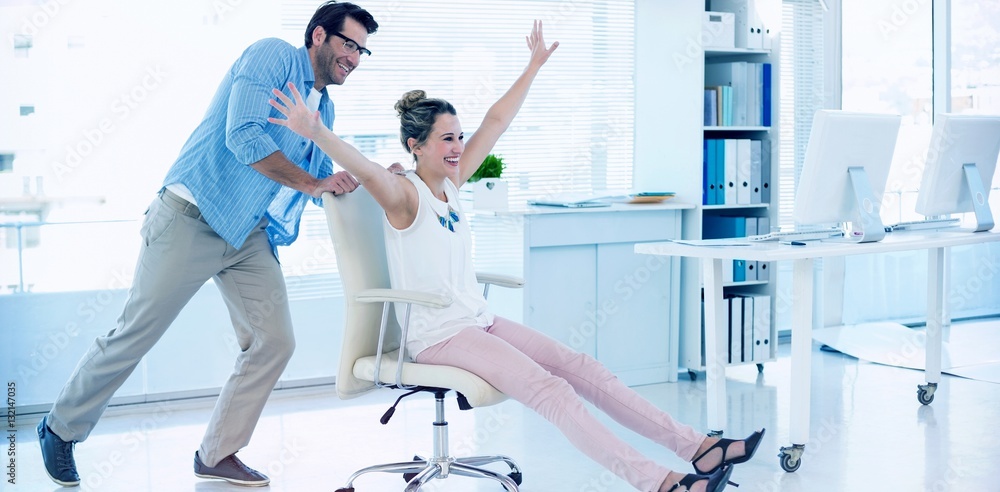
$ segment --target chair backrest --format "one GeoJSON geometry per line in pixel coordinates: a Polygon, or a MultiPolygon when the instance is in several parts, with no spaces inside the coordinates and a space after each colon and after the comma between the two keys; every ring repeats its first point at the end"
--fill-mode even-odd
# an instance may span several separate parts
{"type": "MultiPolygon", "coordinates": [[[[359,186],[354,192],[336,196],[330,193],[323,193],[323,204],[335,251],[337,264],[344,290],[346,313],[343,340],[336,383],[338,396],[345,399],[355,397],[375,388],[374,382],[357,379],[352,372],[355,362],[360,358],[375,355],[382,316],[382,303],[359,303],[354,298],[361,290],[377,288],[390,288],[390,281],[384,243],[384,211],[365,188],[359,186]]],[[[394,312],[390,309],[384,350],[388,352],[399,348],[400,331],[394,312]]]]}

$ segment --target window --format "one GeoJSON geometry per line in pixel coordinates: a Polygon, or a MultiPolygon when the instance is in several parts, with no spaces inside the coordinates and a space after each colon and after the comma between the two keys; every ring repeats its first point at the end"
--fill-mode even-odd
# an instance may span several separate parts
{"type": "MultiPolygon", "coordinates": [[[[367,41],[374,53],[344,85],[331,90],[336,106],[335,131],[379,163],[412,163],[398,141],[398,123],[392,106],[404,91],[419,88],[455,103],[467,135],[474,132],[488,107],[519,75],[529,56],[523,40],[536,16],[544,21],[549,41],[559,40],[562,45],[535,82],[523,109],[494,150],[508,161],[507,177],[512,201],[548,192],[630,187],[632,178],[634,99],[634,0],[535,0],[524,2],[476,0],[473,5],[457,9],[454,2],[374,0],[362,4],[378,18],[382,28],[367,41]]],[[[1,144],[25,158],[22,172],[52,177],[47,192],[53,196],[75,196],[81,188],[104,202],[85,211],[81,206],[54,208],[49,218],[54,221],[133,218],[142,210],[206,107],[223,72],[246,46],[261,37],[277,35],[301,47],[304,29],[318,3],[314,0],[286,0],[272,3],[244,2],[206,27],[202,18],[216,10],[196,2],[125,8],[65,10],[60,18],[77,27],[66,35],[67,50],[47,50],[25,61],[24,73],[40,73],[52,66],[76,66],[75,92],[60,91],[43,77],[27,77],[14,93],[20,100],[5,98],[12,109],[3,121],[17,131],[0,135],[1,144]],[[165,47],[143,50],[114,40],[140,32],[171,40],[165,47]],[[155,144],[157,152],[144,166],[134,166],[134,158],[155,144]],[[264,25],[280,18],[280,30],[267,34],[246,27],[264,25]],[[22,122],[36,119],[51,132],[27,132],[22,122]],[[50,115],[37,108],[73,106],[71,114],[50,115]],[[151,15],[160,20],[154,30],[131,19],[151,15]],[[109,174],[131,185],[127,191],[105,179],[109,174]],[[17,116],[29,107],[37,110],[26,119],[17,116]],[[157,83],[154,89],[142,85],[150,81],[157,83]],[[92,95],[80,101],[77,92],[92,95]]],[[[326,246],[315,242],[327,236],[319,208],[308,207],[303,230],[299,243],[280,252],[288,274],[336,274],[316,271],[309,259],[326,258],[326,246]]],[[[11,19],[42,14],[31,5],[1,6],[0,11],[11,19]]],[[[121,226],[109,243],[135,245],[130,226],[121,226]]],[[[14,36],[15,49],[25,56],[33,46],[32,35],[14,36]]],[[[130,250],[104,257],[122,259],[131,269],[130,250]]],[[[60,290],[63,279],[53,275],[46,288],[60,290]]],[[[40,249],[57,246],[59,241],[46,241],[40,249]]],[[[26,270],[44,260],[28,259],[26,270]]],[[[111,7],[115,2],[104,0],[97,4],[111,7]]]]}
{"type": "MultiPolygon", "coordinates": [[[[336,109],[335,131],[371,159],[386,166],[395,161],[412,168],[412,160],[398,140],[398,121],[392,106],[407,90],[420,89],[454,103],[467,137],[473,133],[488,109],[521,73],[529,57],[524,41],[536,17],[544,22],[547,43],[558,40],[561,45],[535,80],[524,106],[492,152],[503,155],[508,166],[504,174],[512,202],[551,192],[623,189],[632,187],[634,96],[634,0],[537,0],[524,3],[476,1],[474,7],[456,9],[453,1],[401,2],[394,0],[370,0],[363,4],[381,25],[366,43],[373,52],[343,86],[330,90],[336,109]],[[447,24],[447,29],[428,28],[447,24]]],[[[303,230],[324,230],[313,237],[301,236],[297,243],[281,251],[286,276],[296,271],[325,276],[332,292],[338,280],[334,273],[301,267],[329,242],[322,212],[310,206],[304,216],[303,230]]],[[[283,38],[300,46],[305,28],[315,9],[315,1],[287,0],[282,7],[283,38]]],[[[502,264],[520,253],[521,245],[509,234],[493,242],[492,234],[473,254],[480,267],[485,262],[502,264]]],[[[308,296],[315,286],[301,281],[302,291],[290,283],[289,297],[308,296]]]]}
{"type": "MultiPolygon", "coordinates": [[[[397,161],[408,165],[412,162],[398,141],[398,121],[392,106],[405,91],[423,88],[429,96],[447,99],[457,107],[466,136],[473,133],[488,108],[520,74],[529,56],[523,40],[535,18],[543,19],[547,41],[561,40],[560,48],[536,79],[524,107],[493,151],[504,155],[513,200],[557,190],[580,191],[631,186],[634,100],[634,2],[630,0],[595,0],[587,1],[541,0],[516,8],[508,2],[476,2],[476,7],[456,9],[453,2],[406,2],[378,0],[363,3],[380,23],[380,30],[367,41],[374,53],[344,85],[331,92],[338,111],[334,131],[347,137],[358,136],[357,143],[377,136],[390,142],[381,146],[365,141],[365,145],[378,150],[372,159],[387,164],[397,161]],[[442,21],[449,25],[447,30],[427,28],[442,21]]],[[[301,45],[304,28],[315,8],[315,1],[286,1],[282,17],[287,40],[301,45]]]]}
{"type": "MultiPolygon", "coordinates": [[[[843,2],[843,110],[896,113],[903,116],[882,208],[883,222],[922,219],[915,211],[915,202],[926,159],[935,114],[945,112],[1000,113],[998,58],[998,17],[1000,6],[966,0],[951,2],[904,2],[881,0],[870,2],[843,2]]],[[[843,304],[855,307],[844,312],[844,323],[890,320],[920,322],[926,316],[926,254],[913,252],[847,257],[843,304]]],[[[1000,276],[995,275],[996,245],[956,248],[951,253],[951,284],[947,293],[953,318],[997,313],[1000,308],[1000,276]]],[[[996,199],[991,201],[996,215],[996,199]]]]}
{"type": "MultiPolygon", "coordinates": [[[[971,0],[954,0],[951,5],[951,112],[1000,115],[1000,2],[978,2],[971,0]]],[[[1000,200],[995,193],[1000,187],[1000,173],[995,173],[992,185],[991,198],[994,217],[1000,217],[1000,200]]]]}
{"type": "Polygon", "coordinates": [[[792,228],[795,191],[805,154],[815,111],[824,108],[824,82],[825,78],[824,41],[824,21],[826,13],[819,2],[812,0],[784,0],[781,42],[780,113],[780,166],[779,189],[780,194],[779,223],[782,228],[792,228]]]}
{"type": "Polygon", "coordinates": [[[931,2],[913,2],[904,9],[893,0],[878,0],[870,2],[843,2],[843,25],[859,27],[843,30],[842,78],[843,82],[843,110],[899,114],[902,119],[882,206],[882,221],[888,223],[918,219],[914,211],[917,189],[920,183],[933,121],[933,103],[931,2]]]}

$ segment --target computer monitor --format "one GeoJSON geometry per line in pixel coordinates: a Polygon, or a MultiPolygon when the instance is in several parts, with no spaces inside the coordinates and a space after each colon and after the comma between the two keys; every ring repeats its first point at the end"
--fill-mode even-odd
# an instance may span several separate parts
{"type": "Polygon", "coordinates": [[[836,110],[819,110],[815,115],[796,192],[793,218],[801,225],[813,225],[839,223],[848,224],[847,238],[860,242],[879,241],[885,236],[885,229],[880,217],[881,198],[886,184],[900,125],[900,116],[851,112],[836,110]]]}
{"type": "Polygon", "coordinates": [[[976,217],[975,231],[986,231],[992,229],[994,224],[988,201],[989,193],[1000,150],[1000,116],[942,114],[936,116],[925,166],[916,203],[916,212],[928,217],[970,212],[974,212],[976,217]]]}

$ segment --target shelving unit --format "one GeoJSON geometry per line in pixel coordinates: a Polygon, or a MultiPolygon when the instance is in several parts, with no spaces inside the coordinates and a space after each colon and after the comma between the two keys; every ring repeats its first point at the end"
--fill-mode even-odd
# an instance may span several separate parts
{"type": "MultiPolygon", "coordinates": [[[[702,121],[702,138],[707,139],[746,139],[766,141],[768,151],[766,162],[770,170],[770,200],[765,203],[741,204],[701,205],[685,215],[685,237],[692,239],[704,238],[705,220],[721,216],[767,217],[772,228],[778,224],[779,129],[780,95],[779,39],[775,35],[771,41],[772,50],[738,48],[728,49],[709,48],[704,51],[704,57],[693,62],[700,65],[702,91],[705,86],[705,66],[710,63],[740,62],[767,63],[771,65],[770,110],[771,126],[705,126],[702,121]]],[[[679,366],[687,369],[693,378],[705,368],[704,339],[704,323],[702,313],[700,264],[697,260],[685,259],[682,263],[682,277],[681,324],[679,366]]],[[[725,294],[770,296],[770,342],[765,359],[745,362],[735,362],[728,365],[758,364],[758,370],[763,370],[763,363],[775,360],[777,336],[775,321],[775,267],[769,264],[769,280],[762,281],[727,282],[724,286],[725,294]]],[[[687,173],[688,180],[697,179],[699,190],[704,182],[703,173],[687,173]]]]}

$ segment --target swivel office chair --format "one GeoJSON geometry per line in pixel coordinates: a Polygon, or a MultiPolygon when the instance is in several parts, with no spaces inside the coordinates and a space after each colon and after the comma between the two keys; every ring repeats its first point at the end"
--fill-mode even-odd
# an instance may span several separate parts
{"type": "MultiPolygon", "coordinates": [[[[483,456],[459,458],[448,455],[448,427],[445,417],[444,397],[450,391],[456,392],[460,408],[464,410],[496,404],[505,400],[506,396],[472,373],[455,367],[421,364],[407,360],[404,351],[408,320],[400,327],[390,306],[393,302],[405,304],[408,319],[411,304],[442,308],[451,304],[451,298],[427,293],[391,289],[386,258],[383,231],[384,211],[364,188],[359,186],[354,192],[337,196],[327,193],[323,194],[323,204],[334,246],[338,267],[343,284],[346,307],[346,322],[336,385],[338,396],[342,399],[354,398],[377,388],[406,390],[382,417],[381,422],[386,425],[402,398],[418,392],[434,393],[437,417],[433,423],[433,455],[425,459],[415,455],[413,460],[370,466],[355,472],[338,492],[354,492],[353,482],[364,474],[374,472],[402,473],[406,483],[405,492],[414,492],[433,479],[445,479],[451,474],[492,479],[500,483],[507,492],[517,492],[521,479],[521,473],[515,462],[507,456],[483,456]],[[480,466],[503,461],[511,468],[507,476],[480,466]]],[[[486,295],[491,284],[509,287],[522,287],[523,280],[499,275],[477,275],[486,295]]]]}

